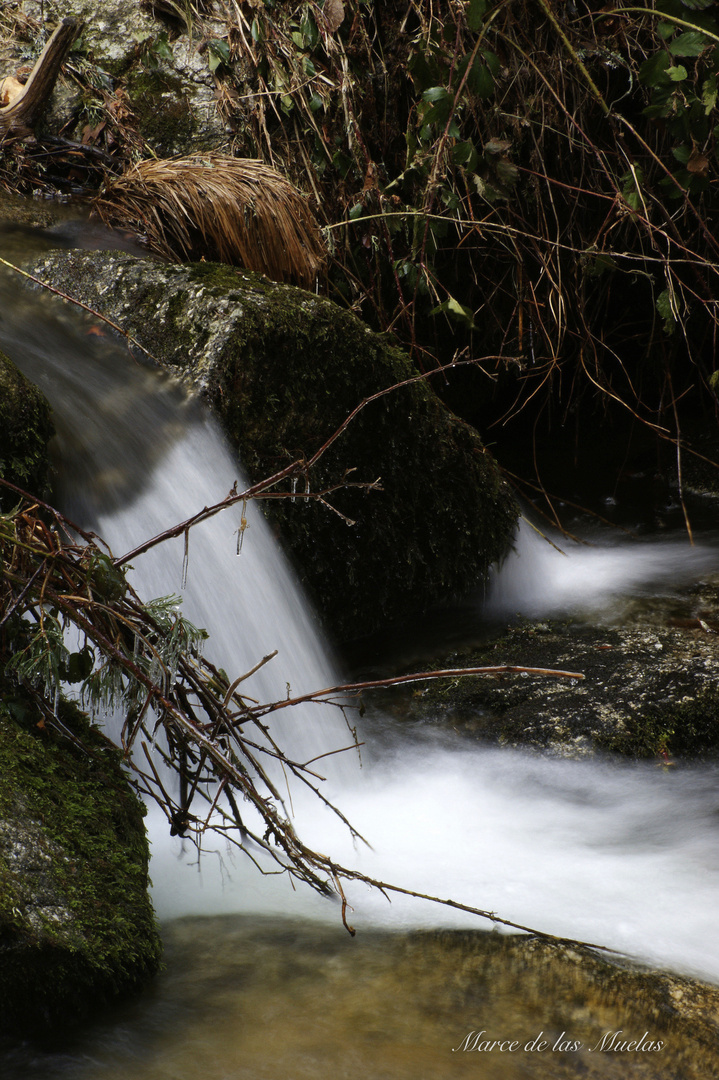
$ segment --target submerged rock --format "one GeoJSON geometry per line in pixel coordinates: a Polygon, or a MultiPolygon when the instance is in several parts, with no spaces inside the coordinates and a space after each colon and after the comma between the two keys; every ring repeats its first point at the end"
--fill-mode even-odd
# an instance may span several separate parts
{"type": "Polygon", "coordinates": [[[77,1023],[101,1005],[141,985],[159,968],[160,942],[148,893],[148,849],[143,822],[144,810],[120,766],[119,754],[73,705],[61,703],[58,715],[59,731],[50,730],[30,701],[20,692],[3,683],[0,710],[0,1016],[0,1035],[42,1035],[48,1028],[77,1023]]]}
{"type": "MultiPolygon", "coordinates": [[[[33,272],[117,322],[168,368],[199,388],[222,422],[253,482],[271,475],[294,461],[310,459],[363,401],[417,375],[406,356],[350,314],[325,298],[234,268],[213,264],[170,266],[120,253],[54,252],[36,262],[33,272]]],[[[475,430],[450,414],[423,380],[401,387],[366,404],[308,475],[313,493],[338,485],[381,481],[381,491],[347,487],[325,497],[337,513],[316,501],[276,499],[264,504],[327,623],[343,638],[358,637],[434,602],[465,593],[479,585],[491,564],[503,556],[510,545],[518,511],[510,491],[475,430]]],[[[301,476],[296,494],[305,492],[305,479],[301,476]]]]}
{"type": "MultiPolygon", "coordinates": [[[[153,995],[87,1033],[79,1049],[106,1080],[123,1080],[137,1068],[138,1048],[151,1046],[154,1075],[190,1076],[180,1063],[211,1060],[217,1076],[290,1076],[297,1080],[353,1075],[400,1080],[462,1080],[531,1077],[535,1080],[637,1080],[707,1080],[719,1070],[719,991],[716,987],[624,963],[613,963],[586,950],[552,945],[532,938],[459,930],[394,933],[362,929],[353,940],[340,928],[289,920],[227,916],[183,919],[165,926],[166,967],[156,982],[153,995]]],[[[28,1051],[15,1055],[6,1065],[7,1080],[60,1080],[62,1055],[48,1055],[39,1067],[28,1051]]]]}

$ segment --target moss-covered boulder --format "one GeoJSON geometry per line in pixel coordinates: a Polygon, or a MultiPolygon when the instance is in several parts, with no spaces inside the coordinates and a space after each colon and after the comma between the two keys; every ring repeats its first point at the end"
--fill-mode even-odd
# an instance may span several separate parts
{"type": "Polygon", "coordinates": [[[97,1007],[141,985],[159,967],[160,943],[148,892],[148,849],[144,830],[142,805],[127,783],[117,752],[74,706],[62,702],[58,714],[58,730],[43,721],[29,699],[2,684],[0,700],[0,1034],[41,1034],[50,1027],[79,1022],[97,1007]]]}
{"type": "MultiPolygon", "coordinates": [[[[15,366],[4,353],[0,352],[0,476],[34,494],[42,494],[47,487],[49,467],[47,445],[53,431],[50,407],[41,393],[15,366]]],[[[17,498],[5,489],[0,488],[0,510],[16,503],[17,498]]]]}
{"type": "MultiPolygon", "coordinates": [[[[34,265],[37,274],[119,323],[170,369],[199,386],[237,447],[252,481],[269,476],[295,460],[309,460],[345,421],[360,402],[417,376],[407,357],[349,313],[325,298],[233,268],[211,264],[168,266],[116,252],[52,252],[34,265]]],[[[381,482],[381,491],[347,487],[326,497],[337,513],[318,502],[272,500],[267,509],[328,624],[344,638],[356,637],[432,604],[467,592],[479,584],[491,564],[507,551],[517,518],[516,502],[475,430],[457,419],[442,405],[426,381],[414,381],[368,402],[309,473],[311,490],[318,493],[337,484],[381,482]]]]}

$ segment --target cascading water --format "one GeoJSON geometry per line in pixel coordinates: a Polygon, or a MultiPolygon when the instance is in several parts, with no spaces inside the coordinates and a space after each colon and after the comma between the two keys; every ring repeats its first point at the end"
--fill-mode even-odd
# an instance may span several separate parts
{"type": "MultiPolygon", "coordinates": [[[[554,933],[595,941],[628,953],[719,980],[719,941],[715,933],[715,899],[719,882],[719,805],[713,768],[688,769],[668,775],[652,767],[549,760],[536,755],[471,747],[448,738],[431,741],[396,739],[391,750],[368,751],[370,766],[361,772],[352,758],[342,782],[341,808],[375,849],[354,848],[336,819],[302,795],[294,803],[298,831],[311,845],[374,877],[497,912],[501,916],[554,933]]],[[[43,388],[55,408],[61,435],[59,495],[70,513],[96,528],[118,554],[225,494],[239,474],[212,422],[170,382],[138,366],[67,313],[39,315],[42,298],[16,293],[0,324],[0,346],[43,388]]],[[[280,656],[253,677],[254,695],[268,700],[284,695],[286,681],[298,692],[333,684],[332,668],[285,563],[259,514],[254,515],[239,559],[235,556],[238,516],[221,515],[191,535],[184,613],[211,632],[210,656],[230,672],[246,671],[265,653],[277,648],[280,656]]],[[[161,918],[191,912],[246,911],[300,913],[337,920],[337,911],[316,897],[292,892],[283,880],[263,879],[250,867],[205,859],[197,875],[151,817],[155,900],[161,918]]],[[[535,615],[551,607],[550,598],[576,596],[578,553],[552,558],[550,574],[539,551],[522,550],[495,585],[494,608],[528,605],[535,615]],[[542,579],[544,595],[531,584],[542,579]]],[[[610,558],[612,590],[622,581],[673,578],[678,550],[685,564],[689,548],[653,544],[590,555],[578,574],[583,588],[590,580],[596,599],[606,593],[596,568],[610,558]]],[[[409,899],[392,901],[357,885],[348,891],[357,924],[477,926],[477,920],[409,899]]],[[[182,540],[137,559],[135,586],[146,597],[179,591],[182,574],[182,540]]],[[[328,733],[326,709],[321,716],[299,712],[281,732],[303,760],[348,741],[340,720],[328,733]]],[[[714,556],[703,552],[701,569],[714,556]]]]}
{"type": "Polygon", "coordinates": [[[689,583],[717,567],[716,547],[704,542],[691,546],[685,534],[679,538],[645,538],[640,542],[595,531],[583,542],[563,537],[556,533],[537,530],[527,519],[520,523],[513,550],[493,578],[484,611],[491,616],[519,614],[538,617],[608,610],[628,597],[689,583]]]}

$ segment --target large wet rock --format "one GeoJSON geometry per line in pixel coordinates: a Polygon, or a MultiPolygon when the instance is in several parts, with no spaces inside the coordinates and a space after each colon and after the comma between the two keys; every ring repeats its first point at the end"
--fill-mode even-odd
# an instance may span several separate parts
{"type": "MultiPolygon", "coordinates": [[[[116,252],[54,252],[35,262],[33,272],[119,324],[174,373],[196,386],[219,417],[253,482],[272,475],[295,460],[309,460],[364,399],[417,375],[405,355],[350,314],[323,297],[234,268],[212,264],[170,266],[116,252]]],[[[347,487],[326,497],[338,513],[319,503],[280,499],[264,504],[325,620],[343,638],[357,637],[434,602],[465,593],[480,584],[490,565],[505,554],[511,542],[518,511],[513,496],[475,430],[448,413],[427,384],[420,380],[368,403],[310,472],[311,489],[318,493],[336,484],[381,481],[381,491],[347,487]]],[[[300,477],[297,491],[304,492],[305,480],[300,477]]]]}
{"type": "Polygon", "coordinates": [[[638,602],[622,623],[596,625],[581,619],[526,621],[510,626],[483,647],[453,653],[434,662],[432,669],[502,665],[558,669],[583,675],[581,680],[511,673],[488,676],[471,676],[413,684],[410,689],[384,692],[375,699],[406,721],[448,726],[492,743],[516,747],[529,746],[571,757],[600,752],[614,752],[634,757],[713,757],[719,748],[719,586],[710,581],[696,586],[671,601],[638,602]]]}
{"type": "Polygon", "coordinates": [[[0,708],[0,1000],[0,1034],[43,1034],[48,1028],[75,1023],[119,995],[138,988],[157,970],[160,954],[159,938],[148,891],[148,850],[143,821],[144,810],[120,766],[119,755],[73,706],[61,702],[56,722],[43,717],[24,694],[3,681],[0,708]]]}

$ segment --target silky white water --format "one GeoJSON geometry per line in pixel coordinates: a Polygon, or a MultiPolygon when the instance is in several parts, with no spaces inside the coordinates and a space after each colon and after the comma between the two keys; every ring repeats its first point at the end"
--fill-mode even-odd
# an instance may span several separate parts
{"type": "Polygon", "coordinates": [[[535,617],[606,610],[630,596],[649,595],[654,591],[692,582],[706,572],[716,570],[719,560],[716,546],[703,541],[691,545],[686,534],[670,537],[634,539],[596,530],[590,533],[586,543],[571,539],[546,528],[538,530],[526,519],[520,523],[513,549],[493,576],[486,605],[487,615],[520,614],[535,617]]]}
{"type": "MultiPolygon", "coordinates": [[[[353,846],[343,826],[306,794],[292,792],[296,827],[304,839],[336,860],[397,885],[470,904],[540,930],[597,942],[653,962],[719,980],[719,937],[716,933],[716,898],[719,887],[719,799],[714,768],[684,768],[669,773],[653,766],[550,760],[534,754],[483,748],[453,740],[419,741],[401,733],[374,752],[372,726],[367,724],[364,768],[347,755],[344,772],[329,780],[329,793],[373,847],[353,846]]],[[[41,385],[57,410],[61,430],[58,491],[71,511],[106,537],[116,555],[223,496],[238,477],[238,469],[212,424],[172,384],[130,364],[123,352],[84,335],[83,324],[47,315],[21,327],[6,318],[0,327],[0,345],[41,385]]],[[[279,657],[252,679],[256,697],[283,697],[287,681],[294,692],[330,685],[337,679],[287,567],[263,521],[254,514],[239,559],[235,553],[239,516],[234,511],[191,533],[187,585],[183,592],[185,614],[212,632],[206,653],[233,676],[247,669],[269,650],[279,649],[279,657]]],[[[556,610],[555,599],[574,608],[623,592],[637,583],[672,583],[680,566],[700,574],[714,557],[710,550],[696,555],[684,541],[614,546],[604,551],[551,556],[520,538],[518,558],[509,560],[493,591],[495,609],[556,610]]],[[[198,865],[194,849],[168,837],[165,820],[151,812],[154,897],[160,917],[224,911],[282,912],[338,920],[338,908],[308,892],[294,892],[283,878],[262,878],[253,867],[223,850],[207,851],[198,865]]],[[[475,918],[408,898],[388,900],[362,886],[347,886],[355,925],[489,925],[475,918]]],[[[181,591],[184,548],[181,540],[135,560],[136,588],[146,597],[181,591]]],[[[301,759],[347,742],[341,720],[318,708],[286,723],[283,733],[301,759]]]]}

